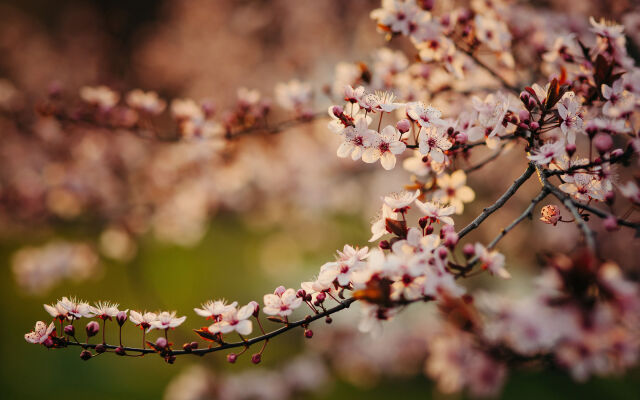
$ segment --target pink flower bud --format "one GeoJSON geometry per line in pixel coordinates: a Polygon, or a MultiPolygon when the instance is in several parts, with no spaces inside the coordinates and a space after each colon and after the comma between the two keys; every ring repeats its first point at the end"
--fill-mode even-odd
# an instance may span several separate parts
{"type": "Polygon", "coordinates": [[[576,149],[577,149],[575,144],[567,144],[565,147],[565,149],[567,153],[569,156],[570,157],[575,153],[576,149]]]}
{"type": "Polygon", "coordinates": [[[119,346],[115,350],[115,354],[121,356],[127,355],[126,354],[126,350],[125,352],[124,348],[119,346]]]}
{"type": "Polygon", "coordinates": [[[402,119],[397,122],[396,127],[400,133],[404,133],[409,131],[411,128],[411,122],[407,119],[402,119]]]}
{"type": "Polygon", "coordinates": [[[438,256],[442,259],[444,260],[448,255],[448,252],[446,248],[440,247],[438,250],[438,256]]]}
{"type": "Polygon", "coordinates": [[[54,343],[50,336],[42,343],[45,347],[50,348],[54,346],[54,343]]]}
{"type": "Polygon", "coordinates": [[[107,350],[105,345],[103,344],[97,344],[95,348],[96,353],[100,354],[105,352],[107,350]]]}
{"type": "Polygon", "coordinates": [[[120,311],[116,316],[116,321],[118,324],[118,325],[122,327],[126,321],[127,319],[127,315],[125,311],[120,311]]]}
{"type": "Polygon", "coordinates": [[[529,125],[532,130],[538,130],[540,127],[539,123],[535,121],[534,121],[529,124],[529,125]]]}
{"type": "Polygon", "coordinates": [[[612,205],[615,201],[616,196],[614,191],[610,191],[605,194],[605,200],[608,205],[612,205]]]}
{"type": "Polygon", "coordinates": [[[610,232],[615,231],[619,229],[619,224],[618,226],[617,218],[613,216],[609,216],[604,220],[603,224],[606,230],[610,232]]]}
{"type": "Polygon", "coordinates": [[[612,148],[613,144],[613,141],[610,135],[602,133],[598,133],[594,138],[593,143],[596,149],[600,154],[603,154],[612,148]]]}
{"type": "Polygon", "coordinates": [[[522,122],[528,123],[529,119],[530,119],[530,115],[529,111],[524,110],[520,110],[518,113],[519,120],[522,122]]]}
{"type": "Polygon", "coordinates": [[[280,286],[275,289],[274,294],[278,296],[282,296],[282,295],[286,290],[287,289],[283,286],[280,286]]]}
{"type": "Polygon", "coordinates": [[[429,235],[433,233],[434,229],[435,228],[431,225],[430,225],[426,227],[425,231],[426,235],[429,235]]]}
{"type": "Polygon", "coordinates": [[[333,320],[332,319],[330,316],[328,316],[325,318],[325,322],[328,324],[331,324],[333,320]]]}
{"type": "Polygon", "coordinates": [[[296,296],[304,299],[306,296],[306,291],[303,289],[299,289],[296,294],[296,296]]]}
{"type": "Polygon", "coordinates": [[[75,334],[75,327],[72,325],[66,325],[64,328],[64,333],[69,336],[74,336],[75,334]]]}
{"type": "Polygon", "coordinates": [[[252,355],[251,359],[252,363],[257,364],[261,362],[261,354],[257,353],[256,353],[252,355]]]}
{"type": "Polygon", "coordinates": [[[423,217],[421,217],[418,222],[420,227],[423,229],[426,227],[429,221],[429,217],[427,216],[423,217]]]}
{"type": "Polygon", "coordinates": [[[167,339],[163,337],[159,337],[156,341],[155,343],[156,347],[162,348],[166,348],[168,344],[167,339]]]}
{"type": "Polygon", "coordinates": [[[165,359],[167,363],[172,364],[176,361],[177,357],[175,355],[171,355],[173,356],[170,356],[165,359]]]}
{"type": "Polygon", "coordinates": [[[306,338],[311,339],[313,336],[313,331],[309,329],[306,329],[304,332],[305,339],[306,338]]]}
{"type": "Polygon", "coordinates": [[[391,248],[390,243],[386,240],[382,240],[384,241],[379,242],[379,247],[383,250],[387,250],[391,248]]]}
{"type": "Polygon", "coordinates": [[[464,245],[463,249],[463,253],[466,258],[470,258],[474,256],[475,254],[475,249],[473,244],[469,243],[468,243],[464,245]]]}
{"type": "Polygon", "coordinates": [[[468,140],[468,136],[467,134],[463,132],[459,132],[455,137],[455,139],[458,143],[463,144],[467,142],[468,140]]]}
{"type": "Polygon", "coordinates": [[[83,350],[80,354],[80,358],[85,361],[89,360],[92,356],[92,354],[91,352],[87,350],[83,350]]]}
{"type": "Polygon", "coordinates": [[[259,314],[260,306],[258,302],[255,301],[251,301],[248,303],[254,307],[254,311],[252,315],[257,318],[259,314]]]}
{"type": "Polygon", "coordinates": [[[445,236],[444,245],[448,247],[449,248],[454,248],[457,243],[459,239],[458,235],[454,232],[455,233],[450,233],[445,236]]]}
{"type": "Polygon", "coordinates": [[[235,353],[231,353],[227,355],[227,360],[228,362],[233,364],[234,363],[237,361],[237,355],[235,353]]]}
{"type": "Polygon", "coordinates": [[[332,112],[334,116],[339,117],[344,113],[344,109],[340,106],[335,106],[332,108],[332,112]]]}
{"type": "Polygon", "coordinates": [[[193,342],[190,343],[190,346],[192,350],[194,350],[198,349],[199,345],[198,342],[193,341],[193,342]]]}
{"type": "Polygon", "coordinates": [[[317,302],[322,303],[326,300],[326,294],[324,292],[320,292],[316,297],[317,302]]]}
{"type": "Polygon", "coordinates": [[[90,321],[86,326],[86,332],[88,337],[90,337],[94,336],[99,332],[100,328],[99,324],[95,321],[90,321]]]}

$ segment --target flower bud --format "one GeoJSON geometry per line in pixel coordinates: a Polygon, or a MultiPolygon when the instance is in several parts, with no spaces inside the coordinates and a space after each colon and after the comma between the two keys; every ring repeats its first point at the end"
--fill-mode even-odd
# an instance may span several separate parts
{"type": "Polygon", "coordinates": [[[615,231],[619,229],[619,224],[618,226],[617,218],[613,216],[609,216],[604,220],[603,224],[606,230],[610,232],[615,231]]]}
{"type": "Polygon", "coordinates": [[[533,129],[534,131],[539,129],[540,127],[539,123],[535,121],[534,121],[529,124],[529,125],[532,131],[533,129]]]}
{"type": "Polygon", "coordinates": [[[100,328],[99,324],[95,321],[90,321],[86,326],[86,332],[88,337],[90,337],[94,336],[99,332],[100,328]]]}
{"type": "Polygon", "coordinates": [[[598,133],[593,139],[593,143],[597,151],[601,154],[605,153],[613,147],[613,141],[610,135],[602,133],[598,133]]]}
{"type": "Polygon", "coordinates": [[[433,233],[434,229],[435,228],[431,225],[430,225],[426,227],[425,231],[426,235],[429,235],[433,233]]]}
{"type": "Polygon", "coordinates": [[[286,290],[287,289],[283,286],[279,286],[274,290],[274,294],[278,296],[282,296],[282,295],[286,290]]]}
{"type": "Polygon", "coordinates": [[[50,336],[43,342],[44,347],[50,348],[54,346],[54,343],[50,336]]]}
{"type": "Polygon", "coordinates": [[[317,302],[319,303],[323,303],[326,299],[326,294],[324,292],[320,292],[316,297],[317,302]]]}
{"type": "Polygon", "coordinates": [[[614,191],[610,191],[605,194],[605,200],[608,205],[613,205],[613,204],[615,201],[616,196],[614,191]]]}
{"type": "Polygon", "coordinates": [[[524,123],[527,124],[529,123],[530,115],[530,114],[528,111],[524,110],[520,110],[518,113],[519,120],[524,123]]]}
{"type": "Polygon", "coordinates": [[[251,301],[248,303],[254,307],[254,311],[252,315],[257,318],[259,314],[260,306],[258,302],[255,301],[251,301]]]}
{"type": "Polygon", "coordinates": [[[390,243],[386,240],[382,240],[384,241],[379,242],[379,247],[383,250],[387,250],[391,248],[390,243]]]}
{"type": "Polygon", "coordinates": [[[575,144],[567,144],[565,147],[565,149],[567,153],[569,156],[570,157],[575,153],[577,148],[575,144]]]}
{"type": "Polygon", "coordinates": [[[64,327],[64,333],[69,336],[74,336],[75,334],[75,328],[74,326],[69,324],[64,327]]]}
{"type": "Polygon", "coordinates": [[[103,344],[97,344],[95,348],[96,353],[100,354],[105,352],[107,349],[105,345],[103,344]]]}
{"type": "Polygon", "coordinates": [[[457,243],[459,239],[459,237],[457,233],[453,232],[454,233],[449,233],[445,236],[444,241],[444,245],[448,247],[449,248],[454,248],[457,243]]]}
{"type": "Polygon", "coordinates": [[[519,96],[520,100],[526,105],[528,104],[530,98],[530,94],[526,91],[522,91],[519,96]]]}
{"type": "Polygon", "coordinates": [[[85,361],[89,360],[92,356],[92,354],[91,352],[87,350],[82,350],[80,354],[80,358],[85,361]]]}
{"type": "Polygon", "coordinates": [[[115,350],[115,354],[121,356],[127,355],[126,354],[126,350],[125,352],[124,348],[119,346],[115,350]]]}
{"type": "Polygon", "coordinates": [[[127,313],[124,311],[120,311],[116,316],[116,321],[121,328],[127,320],[127,313]]]}
{"type": "Polygon", "coordinates": [[[397,122],[396,127],[400,133],[405,133],[409,131],[411,127],[411,123],[408,119],[404,118],[406,119],[402,119],[397,122]]]}
{"type": "Polygon", "coordinates": [[[237,358],[237,355],[235,353],[231,353],[227,355],[227,361],[232,364],[236,362],[237,358]]]}
{"type": "Polygon", "coordinates": [[[466,258],[470,258],[474,256],[475,254],[475,249],[473,244],[469,243],[468,243],[464,245],[463,249],[463,253],[466,258]]]}
{"type": "Polygon", "coordinates": [[[427,216],[423,216],[425,217],[421,217],[418,222],[420,227],[423,229],[426,227],[429,221],[429,217],[427,216]]]}
{"type": "Polygon", "coordinates": [[[166,348],[168,344],[167,339],[163,337],[159,337],[156,341],[155,343],[156,347],[161,348],[166,348]]]}
{"type": "Polygon", "coordinates": [[[444,260],[448,255],[448,252],[446,248],[440,247],[438,250],[438,254],[440,258],[444,260]]]}
{"type": "Polygon", "coordinates": [[[191,352],[192,348],[191,350],[191,344],[189,343],[184,343],[182,347],[185,352],[191,352]]]}
{"type": "Polygon", "coordinates": [[[252,363],[257,364],[261,362],[261,354],[257,353],[256,353],[252,355],[251,359],[252,363]]]}
{"type": "Polygon", "coordinates": [[[305,338],[311,339],[313,336],[313,331],[309,329],[305,329],[304,334],[305,338]]]}
{"type": "Polygon", "coordinates": [[[308,294],[306,295],[304,300],[307,302],[313,301],[312,300],[312,295],[310,294],[308,294]]]}
{"type": "Polygon", "coordinates": [[[598,129],[596,125],[590,124],[585,129],[585,131],[590,138],[593,138],[594,136],[598,131],[598,129]]]}
{"type": "Polygon", "coordinates": [[[325,320],[325,321],[327,324],[331,324],[333,320],[332,319],[330,316],[327,316],[325,320]]]}
{"type": "Polygon", "coordinates": [[[296,297],[298,297],[304,299],[306,296],[306,291],[303,289],[299,289],[296,293],[296,297]]]}
{"type": "Polygon", "coordinates": [[[198,349],[199,345],[198,342],[193,341],[193,342],[190,343],[190,346],[192,350],[194,350],[198,349]]]}
{"type": "Polygon", "coordinates": [[[344,113],[344,109],[340,106],[335,106],[332,108],[332,112],[334,116],[338,117],[344,113]]]}
{"type": "Polygon", "coordinates": [[[536,105],[537,104],[535,100],[533,98],[529,98],[529,100],[527,106],[528,109],[533,109],[536,105]]]}
{"type": "Polygon", "coordinates": [[[172,355],[170,356],[165,359],[167,363],[172,364],[176,361],[177,357],[174,355],[172,355]]]}

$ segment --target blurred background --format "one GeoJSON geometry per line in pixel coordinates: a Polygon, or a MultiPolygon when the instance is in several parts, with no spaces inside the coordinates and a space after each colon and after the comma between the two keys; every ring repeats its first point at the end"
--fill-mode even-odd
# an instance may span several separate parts
{"type": "MultiPolygon", "coordinates": [[[[71,294],[89,300],[113,300],[130,309],[173,309],[188,317],[184,327],[172,333],[176,344],[191,340],[190,329],[201,323],[191,309],[208,299],[257,300],[280,284],[292,287],[309,278],[346,243],[367,246],[370,221],[377,211],[381,194],[401,189],[410,175],[399,167],[391,173],[335,158],[336,143],[322,120],[275,137],[242,139],[232,161],[214,159],[212,169],[195,168],[184,160],[195,148],[151,144],[140,138],[86,134],[73,147],[74,163],[50,162],[38,155],[50,142],[12,139],[7,124],[2,124],[3,183],[20,180],[24,195],[17,200],[0,191],[0,300],[4,314],[0,348],[5,357],[0,370],[3,399],[66,398],[188,399],[211,398],[220,384],[231,389],[253,381],[256,398],[284,398],[280,383],[293,377],[309,398],[458,398],[439,394],[423,375],[419,339],[420,329],[428,329],[429,306],[416,306],[404,314],[399,325],[413,327],[411,341],[390,327],[386,340],[375,342],[353,333],[354,317],[341,315],[331,327],[316,323],[314,340],[304,342],[300,331],[271,342],[259,368],[242,356],[235,366],[227,364],[223,353],[195,359],[184,357],[169,366],[153,355],[138,359],[122,359],[109,355],[84,363],[75,349],[56,351],[26,344],[23,337],[37,319],[48,318],[41,305],[71,294]],[[77,194],[89,180],[105,182],[99,200],[69,196],[69,191],[37,192],[34,175],[53,180],[72,175],[77,194]],[[112,163],[105,169],[105,160],[113,157],[108,147],[122,155],[129,171],[136,170],[128,184],[120,185],[112,163]],[[134,204],[154,197],[152,214],[134,204]],[[35,157],[28,170],[17,161],[35,157]],[[45,198],[46,211],[34,200],[45,198]],[[396,359],[379,355],[397,352],[396,359]]],[[[23,103],[35,102],[54,88],[74,94],[83,85],[105,84],[122,91],[137,88],[156,91],[164,98],[187,97],[210,100],[219,111],[234,105],[238,87],[254,88],[271,98],[274,84],[296,78],[311,82],[316,91],[315,108],[322,112],[331,102],[322,87],[331,86],[337,63],[370,60],[375,49],[385,44],[368,15],[380,3],[374,0],[326,1],[111,0],[107,1],[0,0],[0,99],[12,87],[20,91],[23,103]]],[[[633,399],[640,393],[640,372],[578,384],[560,372],[540,371],[513,374],[501,397],[524,399],[633,399]]],[[[500,250],[506,253],[514,279],[507,291],[529,290],[531,277],[539,267],[539,250],[568,250],[578,235],[573,226],[554,227],[534,221],[523,224],[500,243],[500,250]]],[[[506,154],[505,159],[470,175],[468,181],[478,197],[455,222],[462,227],[526,168],[517,154],[506,154]]],[[[529,186],[468,239],[486,241],[523,210],[537,186],[529,186]]],[[[602,235],[608,254],[637,278],[638,243],[628,244],[628,232],[602,235]]],[[[571,5],[577,18],[593,15],[618,15],[629,3],[586,1],[571,5]]],[[[469,280],[468,287],[491,287],[491,279],[482,276],[469,280]]],[[[127,326],[125,344],[138,343],[139,331],[127,326]]],[[[544,1],[539,6],[567,10],[565,3],[544,1]]],[[[287,119],[277,113],[273,120],[287,119]]]]}

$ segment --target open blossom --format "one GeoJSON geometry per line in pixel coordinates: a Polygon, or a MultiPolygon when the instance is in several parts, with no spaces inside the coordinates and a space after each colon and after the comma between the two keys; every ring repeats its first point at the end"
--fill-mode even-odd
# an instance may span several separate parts
{"type": "Polygon", "coordinates": [[[156,318],[151,324],[147,331],[148,332],[155,329],[159,329],[163,330],[165,329],[174,328],[182,324],[186,320],[187,316],[176,317],[176,311],[169,312],[164,311],[158,314],[156,318]]]}
{"type": "Polygon", "coordinates": [[[592,175],[587,173],[577,173],[573,175],[573,182],[567,182],[560,185],[559,188],[566,193],[570,194],[578,200],[587,201],[592,198],[598,200],[604,200],[605,191],[603,187],[602,182],[592,175]]]}
{"type": "Polygon", "coordinates": [[[113,108],[119,102],[120,95],[106,86],[98,86],[94,87],[88,86],[80,88],[80,97],[88,103],[95,105],[104,110],[107,111],[113,108]]]}
{"type": "Polygon", "coordinates": [[[372,235],[369,241],[372,242],[379,239],[379,238],[388,233],[386,226],[386,219],[397,219],[397,213],[390,207],[385,203],[383,202],[381,210],[378,216],[377,216],[372,224],[371,229],[372,235]]]}
{"type": "Polygon", "coordinates": [[[24,335],[26,341],[30,343],[41,344],[45,342],[53,332],[55,328],[55,324],[52,322],[47,326],[45,322],[39,321],[35,323],[35,327],[33,331],[24,335]]]}
{"type": "Polygon", "coordinates": [[[383,202],[393,209],[394,211],[399,212],[408,208],[410,204],[414,202],[418,198],[420,194],[420,190],[416,190],[415,192],[404,191],[393,193],[382,198],[383,202]]]}
{"type": "Polygon", "coordinates": [[[235,331],[242,335],[247,335],[251,333],[252,329],[252,322],[248,320],[252,315],[255,309],[254,304],[247,304],[238,310],[235,306],[230,308],[222,314],[222,318],[221,321],[214,323],[208,328],[211,333],[217,333],[219,332],[225,334],[235,331]]]}
{"type": "Polygon", "coordinates": [[[55,319],[57,319],[64,320],[68,318],[68,310],[62,305],[61,301],[58,301],[58,302],[52,305],[45,304],[43,305],[46,311],[55,319]]]}
{"type": "Polygon", "coordinates": [[[528,159],[535,162],[540,165],[544,165],[549,163],[553,160],[565,154],[565,144],[561,141],[557,141],[555,142],[547,143],[543,145],[539,148],[532,150],[530,155],[528,155],[528,159]]]}
{"type": "Polygon", "coordinates": [[[625,184],[618,187],[623,196],[627,198],[631,201],[637,205],[640,205],[640,188],[637,183],[633,181],[630,181],[625,184]]]}
{"type": "Polygon", "coordinates": [[[401,140],[401,134],[395,127],[388,125],[377,135],[370,139],[368,147],[362,155],[362,161],[369,163],[373,163],[380,160],[384,169],[389,170],[394,169],[396,162],[396,155],[403,153],[407,146],[401,140]]]}
{"type": "Polygon", "coordinates": [[[550,224],[556,226],[557,222],[561,220],[561,216],[559,207],[554,205],[545,205],[541,210],[541,216],[540,220],[545,223],[550,224]]]}
{"type": "Polygon", "coordinates": [[[218,319],[218,317],[225,313],[236,308],[237,304],[235,301],[229,304],[226,304],[226,300],[222,299],[223,300],[209,301],[201,305],[202,308],[194,308],[194,310],[199,316],[204,317],[208,319],[218,319]]]}
{"type": "Polygon", "coordinates": [[[119,304],[108,302],[102,302],[102,301],[95,304],[95,306],[89,306],[90,312],[96,317],[102,319],[110,319],[116,316],[119,312],[118,308],[119,304]]]}
{"type": "Polygon", "coordinates": [[[475,198],[475,193],[470,187],[466,186],[466,173],[462,170],[457,170],[450,175],[444,174],[437,178],[437,185],[439,188],[433,195],[434,200],[443,204],[450,204],[455,207],[456,214],[461,214],[464,209],[464,203],[472,202],[475,198]]]}
{"type": "Polygon", "coordinates": [[[441,112],[438,110],[421,102],[407,103],[407,116],[413,120],[419,123],[421,127],[428,127],[434,125],[441,125],[445,122],[441,118],[441,112]]]}
{"type": "Polygon", "coordinates": [[[372,106],[372,111],[382,112],[389,113],[403,106],[405,104],[394,101],[397,99],[393,93],[385,91],[376,91],[374,94],[366,96],[369,102],[372,106]]]}
{"type": "Polygon", "coordinates": [[[478,14],[474,18],[476,36],[479,41],[487,45],[491,50],[498,51],[508,50],[511,42],[511,35],[505,23],[496,19],[478,14]]]}
{"type": "Polygon", "coordinates": [[[365,89],[362,85],[354,89],[351,85],[345,85],[344,90],[344,100],[351,103],[359,103],[364,95],[365,89]]]}
{"type": "Polygon", "coordinates": [[[144,330],[148,329],[151,325],[157,318],[157,314],[152,312],[139,312],[131,310],[129,314],[129,320],[135,325],[139,327],[144,330]]]}
{"type": "Polygon", "coordinates": [[[376,9],[370,13],[370,17],[378,22],[379,25],[388,27],[393,32],[401,33],[404,35],[409,35],[413,28],[412,22],[418,13],[424,13],[419,9],[414,1],[398,0],[382,0],[382,8],[376,9]]]}
{"type": "Polygon", "coordinates": [[[154,91],[145,92],[139,89],[131,90],[127,95],[126,100],[129,106],[149,113],[155,115],[162,113],[166,106],[166,102],[159,98],[158,94],[154,91]]]}
{"type": "Polygon", "coordinates": [[[63,297],[58,303],[68,312],[68,315],[76,319],[83,318],[81,317],[90,318],[95,315],[91,312],[90,306],[88,303],[78,300],[75,298],[68,299],[67,297],[63,297]]]}
{"type": "Polygon", "coordinates": [[[368,246],[360,249],[345,245],[343,250],[338,252],[338,260],[326,263],[321,267],[319,276],[316,285],[311,285],[311,289],[315,292],[325,291],[330,288],[330,284],[335,280],[342,286],[348,286],[353,272],[363,268],[365,264],[364,260],[368,257],[369,253],[368,246]]]}
{"type": "Polygon", "coordinates": [[[558,102],[557,107],[560,119],[560,127],[562,131],[567,137],[567,141],[573,145],[575,142],[575,133],[581,130],[583,123],[580,111],[580,103],[576,100],[573,92],[566,92],[560,102],[558,102]]]}
{"type": "Polygon", "coordinates": [[[345,158],[350,156],[354,160],[361,158],[367,144],[374,140],[374,139],[378,132],[368,128],[368,121],[363,117],[357,119],[355,122],[355,126],[351,127],[351,126],[345,128],[343,132],[345,141],[338,147],[337,152],[338,157],[345,158]]]}
{"type": "MultiPolygon", "coordinates": [[[[492,93],[486,96],[484,100],[482,100],[477,97],[472,98],[473,107],[478,113],[478,121],[481,126],[485,128],[483,133],[486,137],[490,138],[500,134],[504,131],[503,121],[509,109],[510,102],[508,97],[499,92],[495,94],[492,93]]],[[[474,141],[480,138],[471,137],[469,139],[474,141]]]]}
{"type": "Polygon", "coordinates": [[[437,163],[441,163],[445,161],[445,152],[452,147],[452,143],[448,138],[445,130],[441,127],[433,126],[421,127],[419,135],[419,150],[421,154],[428,155],[431,159],[437,163]]]}
{"type": "Polygon", "coordinates": [[[287,110],[294,111],[300,113],[307,112],[312,98],[313,92],[309,83],[301,82],[298,80],[293,80],[287,83],[278,83],[275,88],[275,94],[276,100],[281,107],[287,110]]]}
{"type": "Polygon", "coordinates": [[[428,217],[433,221],[437,222],[441,222],[445,224],[452,225],[454,224],[454,220],[449,216],[454,214],[456,210],[455,206],[441,207],[439,204],[430,202],[422,202],[416,199],[415,203],[420,211],[428,217]]]}
{"type": "Polygon", "coordinates": [[[266,294],[263,299],[265,306],[263,310],[266,314],[273,315],[278,315],[282,317],[285,317],[291,314],[293,310],[299,307],[303,300],[297,296],[295,290],[291,288],[284,290],[284,287],[280,287],[272,294],[266,294]]]}
{"type": "Polygon", "coordinates": [[[492,251],[489,250],[480,243],[476,243],[474,247],[475,253],[479,260],[481,264],[482,268],[488,270],[491,274],[496,275],[502,278],[507,279],[511,277],[510,273],[504,267],[505,263],[505,259],[504,255],[494,250],[492,251]]]}
{"type": "Polygon", "coordinates": [[[602,95],[606,101],[607,100],[603,108],[603,114],[612,118],[619,118],[624,116],[632,111],[636,104],[634,96],[624,88],[624,82],[622,79],[618,79],[610,86],[602,83],[601,88],[602,95]]]}

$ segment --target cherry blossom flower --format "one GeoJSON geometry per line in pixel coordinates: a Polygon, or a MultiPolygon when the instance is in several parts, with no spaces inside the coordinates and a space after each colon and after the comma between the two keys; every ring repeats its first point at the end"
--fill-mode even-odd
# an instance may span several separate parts
{"type": "Polygon", "coordinates": [[[134,325],[138,326],[142,329],[145,330],[150,328],[152,323],[157,320],[157,314],[152,312],[144,312],[144,313],[131,310],[129,314],[129,319],[134,325]]]}
{"type": "MultiPolygon", "coordinates": [[[[480,100],[477,96],[472,98],[473,107],[478,113],[478,121],[481,126],[485,128],[484,133],[486,137],[493,137],[504,131],[503,121],[509,109],[510,102],[508,97],[499,92],[495,94],[492,93],[486,96],[484,100],[480,100]]],[[[476,140],[478,139],[470,137],[471,140],[476,140]]]]}
{"type": "Polygon", "coordinates": [[[613,118],[621,118],[631,113],[636,105],[636,100],[634,95],[624,89],[624,81],[621,79],[617,79],[611,87],[603,83],[601,86],[602,96],[607,100],[602,110],[604,115],[613,118]]]}
{"type": "Polygon", "coordinates": [[[378,22],[379,25],[386,26],[392,31],[408,35],[413,30],[412,21],[421,11],[413,1],[397,0],[382,0],[382,8],[374,10],[370,13],[370,17],[378,22]]]}
{"type": "Polygon", "coordinates": [[[445,152],[452,147],[452,143],[448,138],[446,132],[442,127],[432,126],[427,127],[421,127],[419,135],[419,149],[421,154],[428,155],[431,159],[437,163],[443,163],[445,160],[445,152]]]}
{"type": "Polygon", "coordinates": [[[61,301],[59,301],[52,305],[45,304],[43,305],[46,311],[55,319],[63,320],[68,319],[68,311],[63,305],[61,301]]]}
{"type": "Polygon", "coordinates": [[[313,92],[309,83],[300,82],[299,80],[293,80],[287,83],[280,83],[275,86],[275,94],[276,100],[281,107],[287,110],[294,111],[301,113],[310,112],[310,104],[313,92]]]}
{"type": "Polygon", "coordinates": [[[498,51],[507,50],[510,46],[511,36],[507,27],[504,22],[478,14],[476,15],[474,20],[476,36],[479,41],[487,45],[491,50],[498,51]]]}
{"type": "Polygon", "coordinates": [[[563,191],[571,195],[575,198],[582,201],[587,201],[592,198],[598,200],[604,200],[605,191],[601,182],[597,178],[590,174],[586,173],[577,173],[573,175],[573,182],[569,182],[559,185],[559,188],[563,191]]]}
{"type": "Polygon", "coordinates": [[[412,202],[413,203],[420,195],[420,190],[416,190],[415,192],[402,191],[393,193],[382,198],[383,202],[394,210],[394,212],[403,212],[400,210],[406,210],[412,202]]]}
{"type": "Polygon", "coordinates": [[[95,307],[93,306],[89,306],[90,312],[96,317],[104,320],[108,319],[110,320],[114,317],[119,313],[118,306],[120,306],[116,303],[106,302],[102,302],[95,303],[95,307]]]}
{"type": "Polygon", "coordinates": [[[527,156],[528,159],[535,162],[540,165],[545,165],[564,154],[565,154],[565,144],[559,140],[555,142],[547,143],[541,146],[540,148],[532,150],[530,155],[527,156]]]}
{"type": "Polygon", "coordinates": [[[80,88],[80,97],[85,101],[96,106],[105,111],[112,109],[118,102],[120,98],[120,95],[106,86],[98,86],[94,87],[88,86],[80,88]]]}
{"type": "Polygon", "coordinates": [[[623,196],[627,198],[631,201],[637,205],[640,205],[640,187],[634,181],[630,181],[625,184],[618,187],[623,196]]]}
{"type": "Polygon", "coordinates": [[[561,123],[559,124],[562,131],[567,137],[567,141],[573,145],[575,142],[575,133],[581,129],[583,124],[580,111],[580,103],[575,98],[575,94],[572,92],[566,92],[560,102],[558,102],[557,107],[561,123]]]}
{"type": "Polygon", "coordinates": [[[511,277],[510,273],[504,268],[505,260],[504,255],[496,251],[495,250],[491,251],[486,248],[480,243],[476,243],[474,247],[475,253],[480,261],[482,268],[488,270],[492,275],[496,275],[504,279],[507,279],[511,277]]]}
{"type": "Polygon", "coordinates": [[[366,146],[373,141],[377,134],[377,132],[368,128],[368,121],[364,118],[358,118],[355,123],[355,127],[348,127],[344,129],[345,141],[338,147],[337,152],[338,157],[345,158],[350,156],[354,160],[361,158],[366,146]]]}
{"type": "Polygon", "coordinates": [[[461,170],[457,170],[450,175],[446,174],[443,174],[437,178],[437,183],[439,190],[435,191],[433,195],[434,200],[443,204],[450,204],[455,207],[456,214],[461,214],[464,209],[464,204],[473,201],[475,197],[475,193],[470,187],[466,186],[466,174],[461,170]]]}
{"type": "Polygon", "coordinates": [[[364,95],[365,89],[362,85],[354,89],[351,85],[345,85],[344,90],[344,100],[353,104],[359,103],[364,95]]]}
{"type": "Polygon", "coordinates": [[[377,91],[373,94],[373,98],[369,98],[369,101],[372,106],[372,111],[382,112],[389,113],[403,106],[405,104],[396,102],[396,98],[394,94],[390,92],[384,91],[377,91]]]}
{"type": "Polygon", "coordinates": [[[194,308],[194,310],[198,315],[207,319],[212,319],[217,320],[219,316],[227,312],[236,308],[237,304],[235,301],[229,304],[226,304],[226,300],[222,299],[223,300],[209,301],[201,305],[202,308],[194,308]]]}
{"type": "Polygon", "coordinates": [[[39,321],[35,323],[35,327],[33,331],[24,335],[26,341],[30,343],[37,344],[43,344],[50,336],[55,329],[54,323],[52,322],[47,326],[45,322],[39,321]]]}
{"type": "Polygon", "coordinates": [[[262,309],[266,314],[273,315],[278,315],[282,317],[285,317],[291,314],[293,310],[299,307],[302,303],[302,299],[296,296],[296,291],[291,288],[284,290],[277,290],[272,294],[266,294],[263,299],[265,307],[262,309]]]}
{"type": "Polygon", "coordinates": [[[554,205],[545,205],[541,210],[541,216],[540,220],[545,223],[550,224],[556,226],[557,222],[561,220],[561,216],[559,207],[554,205]]]}
{"type": "Polygon", "coordinates": [[[443,125],[444,121],[440,118],[442,113],[438,110],[421,102],[407,103],[407,116],[413,120],[418,122],[421,127],[429,127],[433,125],[443,125]]]}
{"type": "Polygon", "coordinates": [[[156,92],[152,91],[145,92],[139,89],[136,89],[131,91],[127,94],[126,101],[129,106],[146,112],[153,115],[157,115],[163,112],[166,107],[166,102],[160,98],[156,92]]]}
{"type": "Polygon", "coordinates": [[[441,207],[439,204],[430,202],[421,202],[420,200],[416,200],[415,203],[420,211],[428,217],[433,221],[437,222],[441,222],[445,224],[452,225],[454,224],[454,220],[449,216],[456,212],[455,206],[441,207]]]}
{"type": "Polygon", "coordinates": [[[362,160],[367,163],[373,163],[379,160],[384,169],[389,170],[394,169],[396,162],[396,155],[403,153],[407,146],[401,140],[401,134],[394,126],[388,125],[377,135],[369,141],[368,145],[369,147],[362,153],[362,160]]]}
{"type": "Polygon", "coordinates": [[[211,333],[217,333],[219,332],[225,334],[235,331],[242,335],[247,335],[251,333],[252,329],[252,322],[248,320],[254,312],[255,306],[251,304],[247,304],[238,310],[234,306],[227,310],[222,316],[221,321],[214,323],[208,328],[211,333]]]}
{"type": "Polygon", "coordinates": [[[94,315],[91,311],[89,304],[83,301],[78,300],[73,297],[69,300],[67,297],[63,297],[59,302],[60,306],[66,310],[70,316],[76,319],[83,318],[81,317],[90,318],[94,316],[94,315]]]}
{"type": "Polygon", "coordinates": [[[164,329],[174,328],[182,324],[186,320],[187,316],[176,317],[176,311],[169,312],[165,311],[159,313],[154,321],[152,321],[150,326],[147,330],[147,333],[152,330],[157,329],[166,330],[164,329]]]}
{"type": "Polygon", "coordinates": [[[397,219],[397,213],[390,207],[385,203],[383,203],[381,210],[378,216],[374,220],[371,227],[372,236],[369,240],[370,243],[377,240],[384,235],[388,233],[386,226],[386,219],[397,219]]]}

